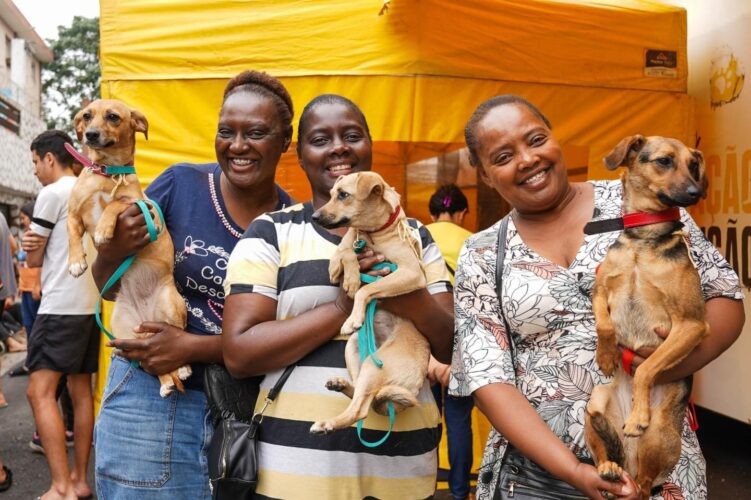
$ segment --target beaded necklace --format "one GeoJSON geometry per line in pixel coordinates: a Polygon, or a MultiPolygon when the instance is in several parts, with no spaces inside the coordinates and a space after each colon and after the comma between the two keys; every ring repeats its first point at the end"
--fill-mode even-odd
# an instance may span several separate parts
{"type": "Polygon", "coordinates": [[[219,203],[214,182],[213,173],[208,174],[211,198],[216,212],[224,226],[228,231],[232,235],[239,240],[242,237],[241,233],[234,229],[229,222],[226,217],[219,203]]]}

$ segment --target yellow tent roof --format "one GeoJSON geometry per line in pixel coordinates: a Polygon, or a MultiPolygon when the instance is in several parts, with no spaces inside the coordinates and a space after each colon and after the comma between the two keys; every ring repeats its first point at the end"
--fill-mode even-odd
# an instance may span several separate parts
{"type": "MultiPolygon", "coordinates": [[[[378,157],[396,169],[413,160],[462,146],[464,123],[478,103],[491,96],[512,91],[534,101],[551,119],[561,142],[588,148],[591,178],[611,175],[601,168],[601,158],[622,136],[634,133],[671,135],[688,141],[693,135],[691,103],[686,95],[686,14],[683,9],[642,1],[612,2],[582,2],[471,0],[392,0],[387,14],[378,16],[383,0],[211,0],[101,0],[101,50],[103,95],[123,100],[146,114],[151,124],[149,143],[139,142],[137,160],[142,179],[147,182],[170,164],[180,161],[213,161],[212,143],[225,80],[246,69],[265,70],[281,79],[292,94],[297,114],[308,101],[320,93],[341,93],[360,105],[368,119],[378,157]],[[674,68],[645,68],[648,52],[674,60],[674,68]]],[[[308,194],[292,153],[284,158],[279,172],[301,199],[308,194]]]]}

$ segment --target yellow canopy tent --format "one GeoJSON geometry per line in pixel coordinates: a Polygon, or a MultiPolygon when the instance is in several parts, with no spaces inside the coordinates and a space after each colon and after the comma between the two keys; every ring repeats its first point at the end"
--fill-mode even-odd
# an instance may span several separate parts
{"type": "MultiPolygon", "coordinates": [[[[150,0],[101,0],[102,96],[120,99],[145,113],[150,123],[149,142],[139,139],[136,163],[141,178],[146,184],[172,163],[180,161],[206,162],[215,160],[212,144],[223,87],[227,79],[246,69],[264,70],[282,79],[293,97],[297,116],[307,102],[320,93],[340,93],[362,106],[375,142],[375,168],[406,196],[408,213],[425,219],[430,186],[415,186],[416,196],[410,196],[406,164],[462,148],[464,123],[478,103],[496,94],[517,93],[537,104],[549,117],[576,173],[598,179],[613,175],[602,168],[601,159],[621,137],[635,133],[672,136],[693,143],[692,103],[686,94],[686,11],[648,1],[607,1],[393,0],[382,16],[383,0],[150,0]]],[[[292,152],[283,157],[277,180],[298,199],[305,200],[310,192],[292,152]]]]}

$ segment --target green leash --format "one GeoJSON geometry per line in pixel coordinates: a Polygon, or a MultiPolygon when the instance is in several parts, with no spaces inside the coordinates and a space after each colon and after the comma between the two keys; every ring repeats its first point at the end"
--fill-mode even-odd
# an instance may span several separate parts
{"type": "MultiPolygon", "coordinates": [[[[358,331],[358,344],[361,363],[364,363],[369,356],[378,369],[383,367],[383,362],[376,354],[377,349],[373,325],[377,300],[374,299],[369,302],[366,309],[366,318],[364,323],[358,331]]],[[[395,420],[395,411],[392,402],[388,400],[387,405],[389,417],[389,429],[383,437],[375,442],[369,442],[364,439],[361,434],[362,432],[363,420],[359,420],[356,425],[358,438],[363,445],[370,448],[374,448],[379,446],[385,442],[392,432],[395,420]]],[[[382,278],[381,276],[372,276],[362,273],[360,275],[361,281],[367,284],[372,283],[382,278]]],[[[389,268],[393,273],[397,268],[395,264],[386,262],[375,265],[372,269],[377,270],[385,268],[389,268]]],[[[365,241],[357,239],[353,245],[356,253],[360,253],[365,248],[365,241]]]]}
{"type": "MultiPolygon", "coordinates": [[[[145,219],[150,240],[151,243],[156,240],[163,230],[165,225],[165,219],[161,209],[155,201],[151,200],[136,200],[135,204],[137,205],[143,214],[145,219]],[[149,210],[148,204],[152,205],[163,223],[161,227],[158,231],[149,210]]],[[[101,308],[104,295],[113,285],[119,281],[132,264],[135,259],[136,255],[134,254],[125,259],[106,282],[100,293],[95,309],[95,318],[99,327],[110,340],[114,340],[116,338],[104,325],[101,318],[101,308]]],[[[132,361],[131,365],[135,367],[139,366],[138,361],[132,361]]]]}

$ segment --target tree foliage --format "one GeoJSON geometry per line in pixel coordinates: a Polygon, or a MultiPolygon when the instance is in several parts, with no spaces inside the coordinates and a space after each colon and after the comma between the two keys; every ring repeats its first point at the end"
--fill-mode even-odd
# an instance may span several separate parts
{"type": "Polygon", "coordinates": [[[44,113],[48,127],[72,132],[72,119],[85,101],[99,98],[101,71],[99,60],[100,37],[99,32],[99,18],[90,18],[75,16],[70,27],[58,26],[58,40],[47,40],[54,54],[54,61],[44,65],[42,76],[44,113]]]}

